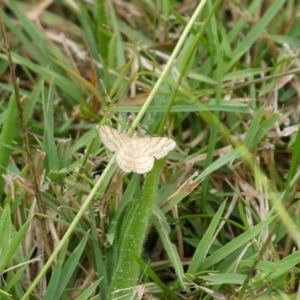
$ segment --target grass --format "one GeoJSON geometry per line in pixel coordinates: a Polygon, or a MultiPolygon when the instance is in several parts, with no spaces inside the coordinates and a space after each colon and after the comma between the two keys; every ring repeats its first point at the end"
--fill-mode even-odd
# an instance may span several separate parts
{"type": "Polygon", "coordinates": [[[223,296],[234,299],[300,299],[299,270],[300,257],[299,210],[299,165],[300,145],[298,101],[299,81],[298,52],[299,46],[298,1],[280,0],[263,3],[259,1],[200,1],[194,5],[171,1],[95,1],[56,1],[39,3],[11,0],[4,5],[1,14],[3,43],[0,64],[1,80],[0,125],[0,196],[1,201],[0,228],[0,268],[2,275],[0,299],[146,299],[152,295],[159,299],[214,299],[223,296]],[[156,161],[154,168],[146,176],[121,172],[115,161],[115,155],[105,148],[99,138],[97,128],[104,123],[128,134],[166,136],[176,141],[177,146],[165,160],[156,161]],[[15,80],[11,75],[10,57],[14,64],[15,80]]]}

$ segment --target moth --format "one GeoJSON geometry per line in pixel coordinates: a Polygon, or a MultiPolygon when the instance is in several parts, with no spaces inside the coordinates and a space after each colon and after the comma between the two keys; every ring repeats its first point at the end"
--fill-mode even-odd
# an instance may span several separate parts
{"type": "Polygon", "coordinates": [[[100,138],[106,147],[112,151],[118,152],[116,158],[118,166],[126,173],[133,172],[140,174],[145,174],[152,170],[154,163],[154,158],[159,159],[165,156],[176,147],[176,143],[174,140],[164,137],[149,137],[141,138],[134,134],[131,138],[122,133],[108,126],[100,126],[99,132],[100,138]]]}

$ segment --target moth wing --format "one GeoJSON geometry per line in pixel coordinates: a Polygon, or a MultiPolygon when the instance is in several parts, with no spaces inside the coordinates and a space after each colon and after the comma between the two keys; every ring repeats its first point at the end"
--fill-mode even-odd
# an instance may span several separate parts
{"type": "Polygon", "coordinates": [[[116,158],[118,166],[125,172],[128,173],[134,171],[134,159],[130,146],[124,144],[122,148],[119,151],[116,158]]]}
{"type": "Polygon", "coordinates": [[[159,159],[165,156],[176,147],[176,142],[171,139],[164,137],[153,137],[149,138],[143,138],[139,139],[139,143],[140,145],[139,150],[146,156],[150,157],[154,157],[157,159],[159,159]]]}
{"type": "Polygon", "coordinates": [[[139,156],[135,157],[133,171],[139,174],[143,174],[147,173],[152,170],[154,163],[154,158],[152,157],[147,156],[143,155],[137,155],[139,156]]]}
{"type": "Polygon", "coordinates": [[[112,151],[117,151],[121,149],[122,149],[123,145],[126,144],[130,144],[130,138],[124,134],[108,126],[105,125],[100,127],[99,132],[100,138],[106,147],[112,151]]]}

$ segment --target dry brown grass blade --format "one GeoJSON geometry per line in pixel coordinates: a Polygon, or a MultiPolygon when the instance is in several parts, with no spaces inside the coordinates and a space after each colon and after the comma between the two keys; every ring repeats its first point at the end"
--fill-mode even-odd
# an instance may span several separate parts
{"type": "MultiPolygon", "coordinates": [[[[33,184],[33,188],[34,194],[37,200],[39,212],[44,212],[39,189],[39,185],[36,172],[33,161],[32,156],[29,139],[28,137],[28,133],[26,129],[22,106],[20,98],[20,95],[13,62],[11,55],[10,48],[7,38],[5,26],[2,17],[0,12],[0,25],[5,47],[10,69],[11,79],[12,84],[14,88],[18,114],[24,139],[27,156],[28,162],[33,184]]],[[[39,219],[41,226],[42,234],[45,245],[46,252],[49,257],[51,254],[51,250],[49,246],[45,225],[42,220],[43,219],[39,219]]]]}

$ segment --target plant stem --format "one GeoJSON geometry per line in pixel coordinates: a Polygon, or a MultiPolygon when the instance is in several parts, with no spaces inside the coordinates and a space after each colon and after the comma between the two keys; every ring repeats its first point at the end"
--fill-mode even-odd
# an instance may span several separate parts
{"type": "Polygon", "coordinates": [[[161,169],[164,164],[166,159],[162,159],[155,162],[153,169],[147,174],[145,181],[143,194],[141,199],[133,210],[131,210],[132,215],[130,217],[123,235],[120,251],[118,257],[117,267],[110,286],[108,299],[111,300],[121,296],[131,294],[130,288],[134,287],[137,283],[140,269],[139,265],[132,254],[134,251],[140,258],[141,256],[143,244],[145,238],[151,213],[156,200],[157,191],[159,179],[159,174],[161,169]]]}

